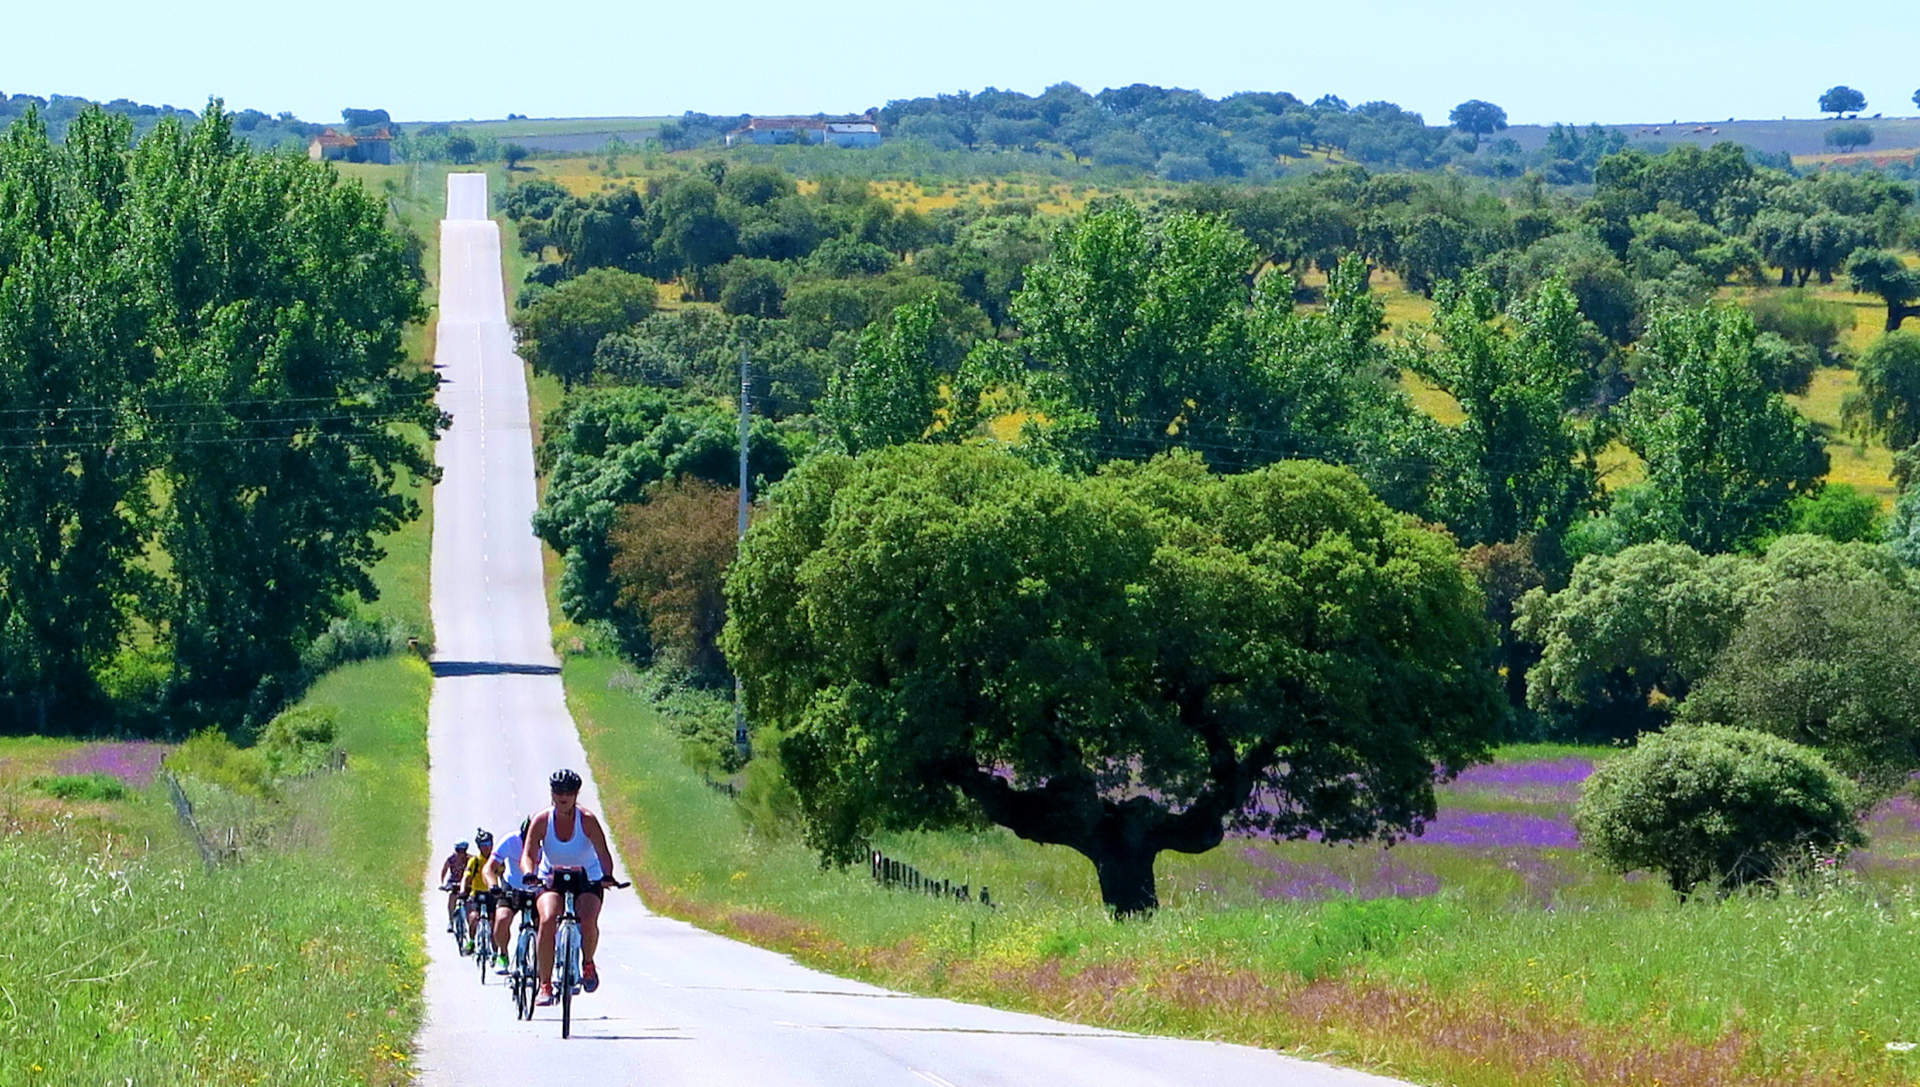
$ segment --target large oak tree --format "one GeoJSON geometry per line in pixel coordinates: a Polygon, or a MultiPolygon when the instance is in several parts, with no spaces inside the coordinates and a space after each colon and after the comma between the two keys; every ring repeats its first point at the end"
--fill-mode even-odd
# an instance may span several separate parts
{"type": "Polygon", "coordinates": [[[1482,756],[1502,709],[1483,604],[1450,537],[1382,505],[1349,470],[1315,462],[1289,461],[1237,476],[1213,476],[1189,453],[1070,478],[981,447],[916,445],[810,460],[775,493],[729,574],[725,652],[744,682],[750,715],[782,736],[780,755],[800,799],[810,842],[828,862],[854,861],[877,830],[940,826],[981,816],[1029,840],[1072,847],[1094,863],[1104,903],[1121,914],[1154,908],[1156,855],[1211,850],[1232,827],[1335,841],[1415,835],[1434,814],[1433,781],[1482,756]]]}

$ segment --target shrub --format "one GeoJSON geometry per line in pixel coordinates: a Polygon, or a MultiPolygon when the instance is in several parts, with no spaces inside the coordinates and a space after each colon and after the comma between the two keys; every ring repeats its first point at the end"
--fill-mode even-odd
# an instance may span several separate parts
{"type": "Polygon", "coordinates": [[[1722,892],[1774,877],[1796,853],[1812,847],[1827,853],[1865,843],[1856,821],[1862,798],[1857,788],[1812,750],[1761,732],[1731,727],[1682,725],[1643,738],[1632,751],[1601,764],[1587,781],[1573,819],[1582,840],[1604,864],[1618,871],[1650,870],[1664,873],[1671,887],[1684,898],[1703,882],[1722,892]]]}
{"type": "Polygon", "coordinates": [[[302,668],[310,676],[315,677],[342,665],[391,655],[405,651],[413,633],[405,623],[391,616],[372,618],[353,616],[334,619],[323,633],[311,643],[302,655],[302,668]]]}
{"type": "Polygon", "coordinates": [[[36,778],[29,782],[29,787],[61,800],[112,801],[124,799],[131,794],[124,782],[108,774],[95,772],[82,775],[64,775],[36,778]]]}
{"type": "Polygon", "coordinates": [[[1817,299],[1800,289],[1761,294],[1748,303],[1756,329],[1778,335],[1790,343],[1809,347],[1818,353],[1823,364],[1832,365],[1841,360],[1843,338],[1855,325],[1855,308],[1841,303],[1817,299]]]}
{"type": "Polygon", "coordinates": [[[763,729],[753,737],[754,756],[745,766],[745,780],[739,799],[746,820],[756,833],[775,840],[798,836],[795,832],[801,825],[802,814],[798,794],[787,778],[779,754],[780,734],[771,728],[763,729]]]}
{"type": "Polygon", "coordinates": [[[1886,528],[1878,499],[1847,484],[1825,483],[1817,492],[1796,497],[1787,506],[1789,519],[1787,533],[1819,536],[1839,542],[1877,542],[1885,536],[1886,528]]]}
{"type": "Polygon", "coordinates": [[[682,758],[689,766],[708,777],[731,775],[742,766],[734,741],[733,701],[717,692],[692,686],[684,673],[670,667],[658,666],[639,672],[622,672],[609,685],[634,692],[652,704],[666,728],[680,740],[682,758]]]}
{"type": "Polygon", "coordinates": [[[1906,783],[1909,772],[1920,767],[1920,688],[1911,678],[1920,672],[1920,604],[1911,593],[1885,585],[1823,576],[1783,582],[1751,607],[1712,669],[1680,708],[1681,721],[1745,726],[1818,748],[1835,766],[1880,792],[1889,793],[1906,783]]]}
{"type": "Polygon", "coordinates": [[[332,758],[337,732],[334,714],[328,708],[298,707],[274,717],[262,730],[257,747],[262,753],[271,774],[274,778],[296,776],[320,770],[332,758]]]}
{"type": "Polygon", "coordinates": [[[265,797],[272,793],[272,774],[264,751],[259,748],[240,748],[216,729],[209,728],[193,735],[165,758],[164,765],[174,772],[248,796],[265,797]]]}

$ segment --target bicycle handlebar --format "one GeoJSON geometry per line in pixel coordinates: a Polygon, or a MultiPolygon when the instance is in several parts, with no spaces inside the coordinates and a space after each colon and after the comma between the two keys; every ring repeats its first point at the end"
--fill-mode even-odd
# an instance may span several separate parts
{"type": "MultiPolygon", "coordinates": [[[[604,877],[600,880],[595,882],[594,886],[602,888],[627,889],[632,886],[631,882],[622,882],[610,877],[604,877]]],[[[530,892],[537,892],[551,889],[546,881],[535,879],[529,879],[521,889],[530,892]]]]}

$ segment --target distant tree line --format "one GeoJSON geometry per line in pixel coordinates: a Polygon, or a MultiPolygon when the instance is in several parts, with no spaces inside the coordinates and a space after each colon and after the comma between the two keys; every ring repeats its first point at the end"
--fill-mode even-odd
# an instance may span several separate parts
{"type": "MultiPolygon", "coordinates": [[[[34,110],[54,140],[64,140],[68,126],[89,108],[97,107],[110,114],[129,120],[135,140],[142,137],[163,121],[170,119],[190,126],[201,116],[196,111],[167,105],[153,106],[121,98],[99,104],[81,97],[55,94],[50,96],[0,93],[0,126],[15,120],[34,110]]],[[[229,114],[232,129],[251,146],[264,149],[302,147],[324,127],[300,120],[290,112],[271,114],[247,108],[229,114]]]]}
{"type": "MultiPolygon", "coordinates": [[[[1529,156],[1510,140],[1483,150],[1482,137],[1506,128],[1506,112],[1493,103],[1473,99],[1454,108],[1447,126],[1430,126],[1421,115],[1384,100],[1352,105],[1332,94],[1308,102],[1286,92],[1247,92],[1214,99],[1195,91],[1138,84],[1089,93],[1070,83],[1059,83],[1036,95],[995,89],[890,101],[877,114],[888,138],[935,150],[1014,153],[1149,174],[1174,182],[1220,179],[1270,180],[1303,165],[1316,154],[1381,169],[1428,170],[1456,163],[1471,172],[1516,176],[1530,167],[1567,182],[1587,181],[1599,156],[1624,147],[1626,137],[1613,128],[1556,126],[1547,147],[1529,156]]],[[[748,118],[689,113],[663,127],[658,140],[669,150],[713,145],[748,118]]]]}

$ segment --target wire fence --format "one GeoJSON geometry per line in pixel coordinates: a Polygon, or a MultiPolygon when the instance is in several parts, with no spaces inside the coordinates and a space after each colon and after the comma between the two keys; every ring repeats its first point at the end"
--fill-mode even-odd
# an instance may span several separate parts
{"type": "MultiPolygon", "coordinates": [[[[216,800],[225,799],[232,802],[232,811],[216,802],[212,826],[195,806],[179,779],[172,771],[163,768],[160,772],[179,822],[192,840],[206,865],[210,868],[238,860],[250,844],[257,844],[272,832],[275,823],[284,820],[285,812],[276,810],[277,806],[261,800],[239,796],[212,786],[207,794],[216,800]]],[[[322,762],[303,773],[283,780],[286,784],[346,770],[349,754],[336,745],[328,749],[322,762]]]]}
{"type": "Polygon", "coordinates": [[[990,909],[995,905],[986,886],[982,884],[976,897],[968,884],[957,884],[945,879],[936,880],[926,876],[914,867],[875,850],[870,853],[870,874],[876,882],[889,889],[897,889],[965,902],[974,901],[990,909]]]}

